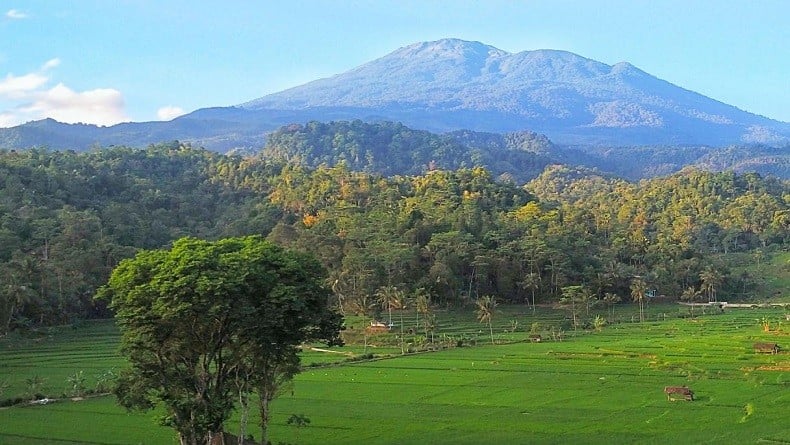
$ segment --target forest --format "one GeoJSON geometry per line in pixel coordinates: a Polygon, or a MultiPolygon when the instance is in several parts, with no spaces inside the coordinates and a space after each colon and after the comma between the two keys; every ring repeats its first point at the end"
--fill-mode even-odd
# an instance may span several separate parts
{"type": "Polygon", "coordinates": [[[730,270],[727,254],[749,252],[757,261],[774,251],[787,249],[790,238],[790,183],[754,173],[714,172],[686,169],[670,175],[632,182],[592,170],[547,163],[542,152],[548,145],[538,135],[526,134],[511,144],[522,146],[518,163],[503,167],[495,149],[468,156],[454,149],[456,142],[412,131],[412,138],[423,138],[432,151],[406,151],[413,143],[395,123],[381,128],[397,128],[384,143],[362,138],[355,152],[339,141],[337,158],[311,156],[312,144],[296,127],[275,133],[260,153],[248,156],[219,154],[174,141],[144,148],[106,147],[82,153],[38,149],[0,151],[0,331],[111,315],[108,309],[93,297],[119,262],[142,249],[163,248],[185,235],[213,241],[233,236],[260,235],[281,246],[312,253],[327,271],[327,281],[342,312],[364,314],[382,310],[374,296],[388,286],[428,298],[432,305],[463,305],[492,294],[500,301],[524,304],[547,304],[571,297],[585,303],[631,301],[635,282],[644,294],[703,301],[749,298],[760,285],[755,275],[730,270]]]}

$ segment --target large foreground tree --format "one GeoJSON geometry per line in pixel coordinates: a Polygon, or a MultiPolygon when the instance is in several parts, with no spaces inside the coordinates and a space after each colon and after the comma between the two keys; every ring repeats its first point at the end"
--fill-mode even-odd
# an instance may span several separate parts
{"type": "Polygon", "coordinates": [[[307,341],[337,342],[341,317],[329,308],[329,293],[321,284],[323,271],[315,260],[303,254],[284,250],[256,236],[210,242],[188,238],[177,240],[170,250],[142,251],[134,258],[123,261],[112,273],[107,285],[100,290],[99,297],[109,299],[122,333],[122,350],[132,366],[121,373],[115,392],[121,404],[130,409],[150,409],[161,403],[166,411],[165,423],[175,428],[183,445],[203,444],[222,431],[236,400],[247,400],[243,395],[257,389],[261,403],[261,425],[265,444],[269,404],[279,386],[298,372],[298,345],[307,341]]]}

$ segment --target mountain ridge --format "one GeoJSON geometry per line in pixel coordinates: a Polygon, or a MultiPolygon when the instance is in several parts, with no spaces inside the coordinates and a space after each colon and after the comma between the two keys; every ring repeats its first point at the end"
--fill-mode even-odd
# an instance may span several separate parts
{"type": "MultiPolygon", "coordinates": [[[[566,126],[626,128],[635,127],[665,127],[673,117],[658,111],[671,111],[685,117],[721,125],[732,125],[737,114],[743,126],[782,124],[679,87],[649,74],[627,62],[621,62],[611,66],[567,51],[555,50],[538,50],[509,53],[489,45],[455,39],[442,40],[412,44],[341,74],[318,80],[240,104],[241,108],[260,110],[267,109],[301,109],[332,106],[361,107],[389,107],[393,113],[406,106],[441,111],[463,110],[509,114],[531,120],[537,132],[544,129],[539,126],[557,127],[546,120],[566,120],[566,126]]],[[[563,137],[549,134],[561,142],[563,137]]],[[[518,125],[511,125],[509,130],[517,129],[518,125]]]]}
{"type": "Polygon", "coordinates": [[[218,151],[255,150],[263,146],[266,134],[284,125],[312,121],[360,120],[400,122],[410,127],[435,132],[467,130],[502,133],[527,130],[545,134],[555,143],[565,145],[618,146],[695,144],[721,147],[741,143],[760,143],[784,147],[790,140],[790,124],[759,116],[657,78],[626,61],[610,65],[566,51],[544,49],[511,53],[483,43],[454,39],[414,43],[342,73],[254,99],[232,107],[206,107],[167,122],[124,123],[108,127],[72,125],[45,120],[0,130],[0,147],[19,148],[36,145],[59,149],[86,149],[96,145],[142,145],[177,139],[218,151]]]}

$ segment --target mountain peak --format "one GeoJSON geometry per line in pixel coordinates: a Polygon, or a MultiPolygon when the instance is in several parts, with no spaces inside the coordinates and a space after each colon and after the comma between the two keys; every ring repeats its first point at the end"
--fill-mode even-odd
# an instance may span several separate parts
{"type": "Polygon", "coordinates": [[[738,142],[750,127],[757,125],[769,127],[779,123],[748,113],[659,79],[626,62],[610,65],[566,51],[550,49],[531,50],[511,53],[480,42],[448,38],[432,41],[414,43],[349,71],[248,102],[239,106],[249,110],[311,110],[325,116],[330,109],[340,113],[327,118],[394,119],[422,129],[441,131],[463,128],[484,131],[510,131],[528,129],[544,132],[560,143],[591,143],[588,136],[596,133],[595,142],[617,139],[612,129],[631,132],[642,143],[694,143],[706,141],[708,135],[715,135],[716,140],[738,142]]]}
{"type": "Polygon", "coordinates": [[[434,41],[424,42],[420,42],[401,48],[390,54],[390,56],[413,57],[446,57],[475,58],[507,55],[508,53],[492,46],[475,41],[469,41],[453,38],[447,38],[434,41]]]}
{"type": "Polygon", "coordinates": [[[635,66],[628,62],[623,61],[615,64],[611,68],[611,74],[616,75],[649,75],[635,66]]]}

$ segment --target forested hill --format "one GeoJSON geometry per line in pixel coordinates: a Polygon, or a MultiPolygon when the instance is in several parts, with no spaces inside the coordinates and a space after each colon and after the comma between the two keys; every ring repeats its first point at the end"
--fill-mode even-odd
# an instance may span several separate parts
{"type": "Polygon", "coordinates": [[[462,131],[441,135],[409,128],[399,123],[385,122],[371,124],[357,120],[326,123],[312,121],[305,125],[292,125],[281,128],[270,135],[262,152],[263,157],[312,168],[322,165],[332,166],[343,163],[351,170],[386,175],[415,175],[438,169],[450,170],[480,166],[486,167],[497,177],[510,179],[518,183],[523,183],[539,174],[548,165],[559,160],[551,157],[556,148],[545,136],[530,132],[511,133],[507,135],[462,131]]]}
{"type": "Polygon", "coordinates": [[[545,166],[555,163],[588,167],[630,179],[636,179],[672,174],[687,166],[714,171],[733,170],[740,172],[754,172],[790,179],[790,145],[762,145],[756,144],[722,147],[692,145],[682,146],[628,146],[590,145],[566,146],[556,145],[544,135],[530,131],[520,131],[502,134],[460,130],[439,134],[408,127],[400,123],[381,121],[369,124],[360,120],[326,122],[312,121],[280,127],[254,119],[237,128],[234,124],[221,118],[222,111],[204,110],[199,113],[177,119],[181,133],[161,131],[165,123],[151,123],[152,127],[135,133],[131,128],[134,124],[123,124],[107,128],[110,133],[98,138],[98,129],[87,138],[77,137],[92,126],[62,124],[49,120],[9,129],[0,129],[0,148],[19,149],[32,146],[84,150],[90,147],[121,145],[144,146],[148,140],[169,140],[192,131],[196,136],[188,139],[192,144],[220,152],[242,147],[234,152],[257,153],[263,146],[265,155],[312,167],[322,164],[333,165],[344,161],[351,169],[382,174],[418,174],[435,167],[449,169],[461,167],[484,166],[497,177],[523,183],[535,177],[545,166]],[[58,134],[59,142],[47,142],[48,133],[58,134]]]}
{"type": "Polygon", "coordinates": [[[496,178],[510,180],[522,184],[534,178],[549,164],[562,164],[586,167],[629,179],[637,179],[672,174],[687,166],[714,171],[734,170],[740,172],[755,172],[790,179],[790,147],[778,148],[758,145],[722,148],[698,146],[672,147],[660,146],[646,147],[562,147],[554,144],[544,135],[526,131],[501,134],[461,130],[440,134],[410,128],[399,123],[388,122],[368,123],[356,120],[324,123],[312,121],[304,125],[296,124],[282,127],[270,135],[263,150],[263,156],[311,168],[324,164],[330,166],[344,163],[352,170],[387,175],[404,174],[409,175],[420,174],[435,168],[446,169],[481,166],[489,170],[496,178]]]}
{"type": "Polygon", "coordinates": [[[370,310],[372,297],[381,285],[394,285],[410,294],[422,292],[439,304],[458,304],[481,295],[494,295],[501,301],[524,302],[527,297],[544,302],[557,301],[567,286],[583,286],[588,298],[599,299],[611,294],[628,301],[632,277],[638,275],[661,294],[708,299],[712,288],[722,298],[735,299],[761,292],[759,276],[730,272],[727,257],[735,252],[786,250],[790,239],[790,185],[753,174],[716,173],[688,170],[667,177],[631,183],[605,176],[595,177],[553,166],[529,184],[528,191],[510,182],[499,182],[485,169],[432,170],[418,175],[388,177],[350,170],[347,165],[309,169],[253,157],[225,156],[172,142],[141,150],[119,147],[82,153],[35,150],[0,153],[0,327],[58,323],[81,317],[107,314],[91,300],[96,288],[105,282],[112,267],[139,249],[163,247],[182,235],[211,239],[261,233],[280,244],[314,253],[327,269],[328,281],[345,311],[370,310]]]}

